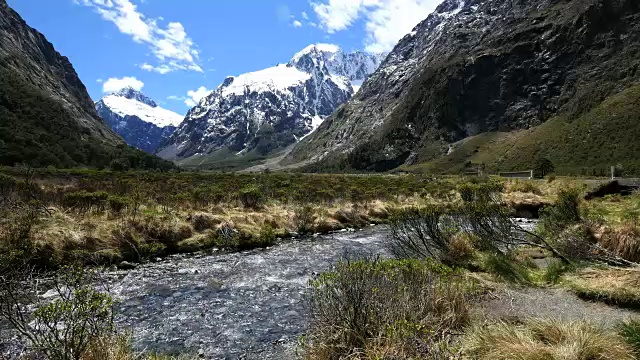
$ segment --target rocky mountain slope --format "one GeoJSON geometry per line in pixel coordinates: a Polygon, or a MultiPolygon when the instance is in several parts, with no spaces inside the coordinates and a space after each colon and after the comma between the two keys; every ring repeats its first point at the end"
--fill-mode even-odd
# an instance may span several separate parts
{"type": "Polygon", "coordinates": [[[6,0],[0,0],[0,165],[13,165],[24,163],[39,167],[53,166],[60,167],[92,166],[105,167],[112,165],[120,169],[129,168],[172,169],[172,164],[128,147],[118,135],[108,128],[97,114],[85,87],[67,58],[59,54],[45,36],[27,25],[25,21],[7,5],[6,0]]]}
{"type": "Polygon", "coordinates": [[[438,164],[427,169],[442,171],[458,170],[477,160],[503,170],[520,167],[529,167],[536,157],[547,156],[560,168],[574,168],[587,159],[592,167],[632,162],[629,153],[640,152],[637,141],[612,147],[610,153],[600,157],[598,145],[639,135],[637,125],[640,120],[639,106],[622,106],[628,113],[595,117],[588,114],[599,109],[604,100],[616,96],[617,101],[629,101],[635,97],[617,95],[638,84],[640,79],[640,2],[633,0],[552,0],[530,1],[495,0],[446,0],[437,10],[400,41],[377,71],[372,75],[355,97],[322,124],[319,129],[300,143],[284,162],[315,162],[311,169],[352,169],[380,171],[417,163],[438,164]],[[580,148],[582,160],[568,157],[560,151],[555,151],[543,135],[549,131],[533,131],[548,121],[555,139],[580,148]],[[507,152],[512,148],[527,149],[526,156],[516,153],[506,156],[490,144],[511,144],[500,149],[507,152]],[[611,121],[617,115],[628,120],[616,127],[604,126],[600,121],[611,121]],[[529,129],[536,133],[540,141],[524,142],[531,138],[521,135],[529,129]],[[577,131],[576,121],[589,118],[580,127],[580,136],[572,137],[571,131],[577,131]],[[492,137],[481,134],[503,134],[500,141],[487,142],[492,137]],[[483,145],[485,157],[477,153],[483,145]],[[465,139],[474,139],[472,147],[465,139]]]}
{"type": "Polygon", "coordinates": [[[184,121],[173,134],[161,147],[158,154],[166,159],[177,160],[225,157],[254,153],[261,155],[268,154],[294,143],[310,133],[339,106],[347,101],[354,93],[354,87],[358,87],[370,73],[374,71],[382,60],[382,56],[359,53],[344,53],[336,46],[323,44],[309,46],[294,56],[289,62],[259,71],[228,78],[213,92],[201,100],[199,104],[189,111],[184,121]]]}
{"type": "Polygon", "coordinates": [[[127,144],[149,153],[154,153],[160,143],[170,136],[183,119],[183,116],[158,106],[154,101],[140,92],[130,88],[124,88],[117,92],[108,95],[96,103],[95,107],[98,114],[110,128],[123,137],[127,144]]]}

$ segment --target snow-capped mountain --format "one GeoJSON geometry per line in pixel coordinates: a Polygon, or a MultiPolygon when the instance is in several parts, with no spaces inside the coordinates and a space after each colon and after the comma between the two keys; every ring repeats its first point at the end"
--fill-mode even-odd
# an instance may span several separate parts
{"type": "Polygon", "coordinates": [[[350,98],[367,76],[373,72],[382,61],[382,55],[373,55],[360,52],[345,53],[336,45],[318,44],[309,46],[298,53],[287,63],[262,70],[228,78],[189,112],[180,126],[160,147],[158,155],[167,159],[178,160],[198,155],[206,155],[225,149],[239,155],[255,150],[262,154],[290,145],[313,131],[327,117],[350,98]]]}
{"type": "Polygon", "coordinates": [[[117,92],[108,95],[95,104],[97,112],[112,129],[123,137],[128,144],[150,153],[155,152],[159,144],[169,136],[183,120],[183,116],[158,106],[154,101],[140,92],[130,88],[125,88],[117,92]]]}

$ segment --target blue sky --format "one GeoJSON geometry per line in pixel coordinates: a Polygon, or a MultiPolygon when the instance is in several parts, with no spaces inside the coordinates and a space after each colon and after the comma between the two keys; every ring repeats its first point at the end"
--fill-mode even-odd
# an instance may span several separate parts
{"type": "Polygon", "coordinates": [[[6,0],[32,26],[44,34],[64,56],[68,56],[94,100],[100,99],[105,93],[126,85],[139,89],[164,107],[183,114],[210,89],[215,89],[226,76],[258,70],[288,61],[295,53],[312,43],[333,43],[347,51],[362,50],[373,52],[389,51],[397,41],[435,8],[440,0],[156,0],[6,0]]]}

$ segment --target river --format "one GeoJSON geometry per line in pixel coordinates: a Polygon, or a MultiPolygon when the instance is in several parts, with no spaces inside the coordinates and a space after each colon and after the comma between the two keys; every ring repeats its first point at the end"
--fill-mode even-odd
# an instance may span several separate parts
{"type": "Polygon", "coordinates": [[[182,353],[197,354],[206,359],[285,359],[295,357],[297,339],[304,334],[308,319],[305,295],[309,279],[346,256],[351,257],[387,254],[383,243],[387,232],[384,227],[372,227],[359,232],[343,232],[304,240],[288,242],[265,249],[236,253],[193,256],[174,256],[157,263],[146,264],[126,273],[110,273],[114,280],[111,290],[118,302],[118,322],[133,331],[135,349],[164,353],[182,353]]]}

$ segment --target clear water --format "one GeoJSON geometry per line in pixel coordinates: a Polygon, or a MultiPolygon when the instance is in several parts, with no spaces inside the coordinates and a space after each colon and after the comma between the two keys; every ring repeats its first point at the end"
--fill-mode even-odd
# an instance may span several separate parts
{"type": "Polygon", "coordinates": [[[345,256],[353,257],[387,254],[383,244],[386,234],[385,228],[377,227],[354,233],[345,232],[301,241],[290,242],[267,249],[237,253],[190,257],[180,256],[171,258],[159,263],[147,264],[127,273],[113,284],[111,290],[119,301],[119,322],[133,331],[135,348],[164,353],[185,353],[200,354],[203,358],[220,359],[253,358],[258,359],[285,359],[295,357],[296,343],[299,336],[304,334],[307,323],[306,293],[309,280],[345,256]]]}

